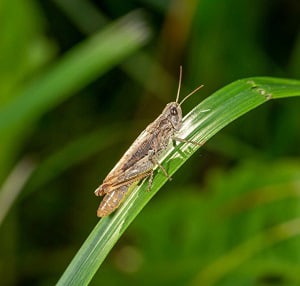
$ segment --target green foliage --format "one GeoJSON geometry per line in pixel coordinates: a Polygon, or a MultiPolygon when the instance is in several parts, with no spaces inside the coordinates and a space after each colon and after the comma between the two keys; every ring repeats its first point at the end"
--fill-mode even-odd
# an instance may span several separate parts
{"type": "MultiPolygon", "coordinates": [[[[184,119],[182,129],[183,130],[178,136],[181,138],[196,140],[203,144],[222,128],[243,114],[263,103],[269,100],[284,97],[300,95],[300,81],[269,78],[251,78],[253,79],[240,80],[225,87],[206,99],[192,110],[184,119]]],[[[118,240],[129,225],[146,204],[164,184],[168,180],[161,171],[160,174],[155,175],[151,192],[147,192],[148,182],[146,181],[141,185],[135,188],[114,215],[101,219],[96,227],[80,250],[57,285],[87,285],[111,249],[118,240]]],[[[171,175],[199,148],[196,146],[190,147],[189,144],[181,143],[167,151],[162,163],[171,175]]],[[[205,281],[205,285],[217,279],[214,268],[211,274],[203,274],[204,278],[200,275],[196,279],[195,285],[199,285],[200,281],[205,281]]],[[[230,258],[222,262],[218,269],[224,269],[223,264],[227,264],[230,258]]],[[[255,243],[253,248],[262,248],[264,247],[255,243]]],[[[242,255],[240,250],[237,255],[232,259],[238,260],[238,255],[242,255]]],[[[247,255],[251,248],[247,245],[246,249],[247,255]]],[[[300,175],[298,168],[296,174],[300,175]]],[[[299,223],[300,219],[298,219],[295,224],[299,223]]],[[[300,234],[300,229],[295,234],[300,234]]],[[[275,243],[277,237],[274,236],[275,243]]],[[[261,239],[259,236],[259,241],[261,244],[261,239]]],[[[202,214],[206,218],[206,214],[202,214]]]]}
{"type": "Polygon", "coordinates": [[[299,79],[300,72],[299,9],[297,1],[220,1],[159,1],[155,0],[131,1],[64,1],[2,0],[0,6],[0,242],[0,263],[1,285],[54,285],[58,280],[61,285],[103,285],[299,285],[300,248],[299,195],[300,168],[299,163],[300,126],[299,115],[299,79]],[[152,192],[147,192],[147,181],[135,186],[124,203],[115,213],[99,222],[95,214],[99,199],[93,195],[93,191],[136,137],[161,111],[163,106],[175,98],[179,65],[183,65],[182,97],[201,83],[206,86],[182,105],[185,117],[180,136],[204,143],[203,149],[183,143],[170,148],[161,160],[174,179],[166,184],[166,178],[156,169],[152,192]]]}

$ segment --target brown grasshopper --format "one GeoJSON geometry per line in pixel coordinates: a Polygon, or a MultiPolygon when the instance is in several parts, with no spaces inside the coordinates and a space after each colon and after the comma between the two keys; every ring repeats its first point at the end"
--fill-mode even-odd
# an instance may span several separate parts
{"type": "Polygon", "coordinates": [[[149,181],[148,190],[150,190],[153,181],[154,167],[158,166],[169,180],[171,179],[166,170],[159,162],[159,156],[167,147],[171,141],[177,141],[190,143],[200,145],[199,143],[179,138],[175,136],[182,126],[182,111],[181,106],[184,101],[198,90],[204,86],[202,85],[197,88],[189,94],[178,104],[182,75],[182,68],[180,67],[179,85],[175,102],[168,103],[162,112],[155,121],[148,125],[145,130],[141,133],[125,153],[119,161],[107,176],[102,183],[95,191],[95,196],[105,196],[99,206],[97,213],[97,217],[103,217],[108,215],[118,208],[126,194],[129,188],[133,183],[145,178],[149,177],[149,181]]]}

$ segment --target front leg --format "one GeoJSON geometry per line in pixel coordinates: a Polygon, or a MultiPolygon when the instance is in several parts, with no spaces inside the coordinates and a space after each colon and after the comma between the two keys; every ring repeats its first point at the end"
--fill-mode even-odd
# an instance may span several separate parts
{"type": "Polygon", "coordinates": [[[152,150],[151,149],[148,153],[149,159],[153,164],[158,166],[163,172],[166,177],[171,181],[172,179],[169,175],[164,167],[160,164],[156,155],[154,151],[152,150]]]}
{"type": "Polygon", "coordinates": [[[178,141],[184,143],[188,143],[196,145],[201,147],[204,145],[195,141],[183,139],[178,137],[173,137],[172,140],[174,141],[178,141]]]}

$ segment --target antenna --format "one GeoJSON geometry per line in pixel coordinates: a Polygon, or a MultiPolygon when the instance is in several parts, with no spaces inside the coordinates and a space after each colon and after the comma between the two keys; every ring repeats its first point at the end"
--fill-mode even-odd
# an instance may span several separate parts
{"type": "Polygon", "coordinates": [[[182,67],[180,64],[179,82],[178,89],[176,99],[176,103],[178,103],[180,91],[182,78],[182,67]]]}
{"type": "MultiPolygon", "coordinates": [[[[179,82],[177,94],[176,99],[176,103],[178,103],[180,93],[182,78],[182,66],[180,65],[179,82]]],[[[183,99],[179,104],[179,106],[192,95],[195,93],[205,85],[201,85],[198,87],[186,96],[183,99]]]]}
{"type": "Polygon", "coordinates": [[[186,96],[185,96],[181,102],[180,101],[179,105],[180,107],[182,103],[192,95],[195,93],[205,85],[201,85],[198,87],[186,96]]]}

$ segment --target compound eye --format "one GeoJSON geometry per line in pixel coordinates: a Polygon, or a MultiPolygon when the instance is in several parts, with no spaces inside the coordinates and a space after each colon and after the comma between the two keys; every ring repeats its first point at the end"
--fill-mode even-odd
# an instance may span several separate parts
{"type": "Polygon", "coordinates": [[[173,109],[172,107],[170,111],[171,115],[176,116],[178,113],[176,108],[174,106],[173,109]]]}

